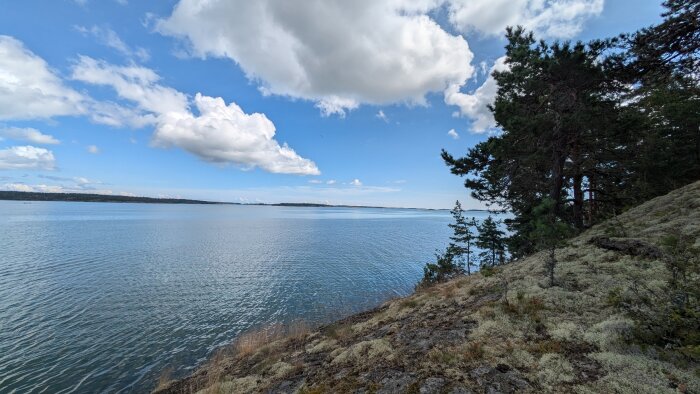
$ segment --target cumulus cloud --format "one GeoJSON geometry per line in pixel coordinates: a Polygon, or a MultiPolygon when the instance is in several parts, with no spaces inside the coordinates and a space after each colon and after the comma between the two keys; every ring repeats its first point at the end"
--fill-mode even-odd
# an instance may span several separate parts
{"type": "Polygon", "coordinates": [[[580,32],[585,21],[590,18],[599,15],[603,10],[604,0],[450,0],[448,6],[450,23],[462,32],[475,31],[488,35],[499,35],[503,34],[507,26],[521,25],[543,37],[568,38],[580,32]]]}
{"type": "Polygon", "coordinates": [[[55,116],[80,114],[85,112],[84,97],[79,93],[64,85],[62,81],[43,59],[37,56],[26,48],[21,42],[12,37],[0,35],[0,120],[17,120],[41,118],[49,118],[55,116]]]}
{"type": "Polygon", "coordinates": [[[86,147],[86,150],[91,154],[99,154],[100,152],[100,148],[95,145],[90,145],[86,147]]]}
{"type": "Polygon", "coordinates": [[[176,146],[196,155],[206,161],[216,163],[234,163],[247,168],[259,167],[269,172],[306,175],[317,175],[321,173],[313,162],[300,156],[286,144],[280,145],[274,138],[276,129],[273,123],[262,113],[247,114],[235,103],[226,104],[222,98],[209,97],[197,94],[194,99],[194,104],[200,115],[195,115],[190,112],[167,112],[159,118],[153,140],[154,145],[165,147],[176,146]]]}
{"type": "Polygon", "coordinates": [[[61,141],[50,135],[44,134],[33,128],[4,127],[0,127],[0,139],[6,138],[14,140],[19,140],[37,144],[59,144],[61,141]]]}
{"type": "Polygon", "coordinates": [[[354,180],[350,182],[350,185],[354,186],[359,187],[363,185],[361,181],[358,179],[354,179],[354,180]]]}
{"type": "Polygon", "coordinates": [[[55,166],[55,159],[53,153],[49,150],[28,145],[26,146],[14,146],[0,150],[0,170],[53,170],[55,166]]]}
{"type": "Polygon", "coordinates": [[[586,20],[602,13],[604,0],[374,0],[310,2],[302,0],[285,1],[265,0],[253,2],[241,0],[180,0],[169,17],[155,21],[154,28],[162,34],[180,38],[191,56],[229,58],[240,66],[250,79],[259,83],[262,93],[287,96],[314,101],[324,115],[344,113],[362,104],[423,103],[426,93],[444,90],[451,86],[461,87],[475,73],[471,63],[473,56],[463,36],[449,33],[432,19],[433,11],[446,7],[448,24],[461,33],[474,31],[487,35],[502,35],[507,25],[522,25],[546,37],[566,38],[578,33],[586,20]]]}
{"type": "Polygon", "coordinates": [[[459,139],[459,134],[454,130],[456,129],[450,129],[447,133],[447,135],[456,140],[459,139]]]}
{"type": "Polygon", "coordinates": [[[461,36],[451,34],[442,29],[427,13],[439,6],[440,1],[369,0],[312,2],[302,0],[290,1],[213,1],[183,0],[178,3],[170,16],[156,23],[156,29],[163,34],[182,38],[193,56],[228,58],[236,62],[251,80],[258,81],[264,93],[313,100],[324,114],[341,114],[364,103],[381,104],[403,102],[423,104],[426,93],[440,91],[453,84],[461,85],[471,76],[473,69],[470,63],[473,56],[466,41],[461,36]]]}
{"type": "Polygon", "coordinates": [[[152,123],[152,119],[147,118],[131,109],[123,107],[115,103],[98,101],[67,86],[59,76],[44,60],[27,49],[23,43],[12,37],[0,35],[0,120],[17,120],[46,119],[58,116],[68,116],[87,115],[92,121],[117,127],[125,125],[139,127],[152,123]]]}
{"type": "Polygon", "coordinates": [[[496,81],[491,74],[495,71],[502,71],[507,70],[506,57],[501,57],[495,61],[489,72],[489,75],[483,84],[472,93],[462,93],[459,86],[454,85],[448,88],[445,92],[445,102],[449,105],[454,105],[459,107],[459,114],[472,120],[471,127],[471,131],[478,133],[488,132],[496,126],[495,121],[491,112],[488,107],[495,99],[498,87],[496,81]]]}
{"type": "Polygon", "coordinates": [[[94,25],[92,27],[80,26],[73,27],[79,32],[86,36],[92,36],[101,44],[114,49],[127,58],[136,58],[141,61],[148,61],[150,58],[150,53],[145,48],[139,47],[132,48],[122,40],[116,32],[108,27],[101,27],[94,25]]]}
{"type": "Polygon", "coordinates": [[[300,156],[286,144],[280,145],[274,138],[276,131],[274,124],[262,113],[247,114],[235,103],[226,104],[223,99],[205,96],[199,93],[195,97],[193,103],[198,113],[190,112],[190,102],[186,95],[174,89],[161,85],[159,76],[149,68],[138,66],[117,66],[98,60],[82,56],[74,67],[72,77],[87,83],[112,87],[120,98],[135,102],[136,108],[156,126],[152,141],[155,146],[181,148],[208,162],[222,164],[231,163],[246,168],[258,167],[269,172],[305,175],[316,175],[321,174],[314,162],[300,156]]]}

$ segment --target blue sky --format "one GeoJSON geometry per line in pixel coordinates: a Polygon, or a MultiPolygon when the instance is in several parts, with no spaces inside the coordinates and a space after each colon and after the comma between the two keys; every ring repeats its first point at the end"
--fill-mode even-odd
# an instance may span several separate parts
{"type": "Polygon", "coordinates": [[[609,0],[376,0],[311,2],[305,1],[197,1],[6,1],[0,14],[0,189],[69,192],[90,192],[252,202],[296,202],[446,208],[459,198],[470,209],[481,206],[470,198],[460,179],[450,174],[438,155],[442,148],[459,155],[495,130],[485,105],[493,98],[493,82],[488,75],[503,53],[502,30],[507,24],[523,24],[545,39],[592,39],[628,32],[660,21],[661,1],[609,0]]]}

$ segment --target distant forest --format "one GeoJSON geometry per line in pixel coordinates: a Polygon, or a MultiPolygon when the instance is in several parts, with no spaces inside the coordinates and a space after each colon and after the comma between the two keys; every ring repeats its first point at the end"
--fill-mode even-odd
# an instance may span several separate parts
{"type": "Polygon", "coordinates": [[[32,192],[10,191],[0,191],[0,200],[35,201],[58,201],[81,202],[106,202],[129,203],[155,203],[178,204],[219,204],[214,202],[184,199],[160,198],[139,197],[112,195],[74,193],[52,193],[32,192]]]}
{"type": "MultiPolygon", "coordinates": [[[[52,193],[38,192],[4,191],[0,191],[0,200],[31,201],[56,201],[79,202],[100,202],[123,203],[151,203],[174,204],[216,204],[239,205],[271,206],[288,207],[317,207],[340,208],[374,208],[389,209],[392,207],[370,206],[344,205],[338,205],[315,203],[250,203],[218,202],[199,200],[168,198],[157,198],[133,196],[106,195],[100,194],[70,193],[52,193]]],[[[400,208],[403,209],[438,210],[436,209],[412,208],[400,208]]],[[[467,210],[468,211],[482,211],[477,209],[467,210]]]]}

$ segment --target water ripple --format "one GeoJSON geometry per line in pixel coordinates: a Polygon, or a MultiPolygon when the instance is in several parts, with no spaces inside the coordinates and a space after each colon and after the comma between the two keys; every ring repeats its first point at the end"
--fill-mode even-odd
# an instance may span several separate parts
{"type": "Polygon", "coordinates": [[[144,392],[152,388],[162,370],[171,365],[179,375],[188,373],[215,349],[251,327],[300,318],[321,322],[376,305],[389,296],[407,294],[421,275],[422,266],[447,239],[449,215],[445,212],[368,209],[344,209],[72,203],[46,202],[28,204],[1,201],[0,210],[0,393],[144,392]]]}

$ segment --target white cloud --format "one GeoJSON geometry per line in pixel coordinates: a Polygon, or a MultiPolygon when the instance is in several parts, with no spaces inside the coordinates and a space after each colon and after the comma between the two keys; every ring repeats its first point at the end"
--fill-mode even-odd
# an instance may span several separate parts
{"type": "Polygon", "coordinates": [[[4,127],[0,127],[0,139],[5,138],[15,140],[19,140],[37,144],[58,144],[61,142],[51,135],[44,134],[33,128],[4,127]]]}
{"type": "Polygon", "coordinates": [[[77,115],[86,112],[84,98],[81,94],[66,86],[44,60],[25,48],[21,42],[11,37],[0,35],[0,120],[15,120],[45,118],[64,115],[77,115]]]}
{"type": "Polygon", "coordinates": [[[521,25],[543,37],[569,38],[580,32],[585,21],[600,14],[603,10],[604,0],[450,0],[448,5],[449,11],[449,22],[463,33],[474,30],[487,35],[500,35],[504,33],[507,26],[521,25]]]}
{"type": "Polygon", "coordinates": [[[313,100],[324,114],[342,114],[364,103],[381,104],[401,102],[423,104],[426,93],[440,91],[453,84],[461,85],[472,75],[473,69],[470,63],[473,56],[463,37],[448,33],[427,15],[442,2],[435,0],[410,1],[400,0],[372,0],[309,2],[304,0],[290,1],[215,1],[183,0],[178,3],[170,16],[157,22],[156,29],[163,34],[183,39],[194,56],[228,58],[236,62],[251,80],[258,81],[264,93],[313,100]]]}
{"type": "Polygon", "coordinates": [[[354,179],[354,180],[350,182],[350,185],[358,187],[362,186],[362,182],[358,179],[354,179]]]}
{"type": "Polygon", "coordinates": [[[35,190],[29,185],[21,183],[7,183],[3,185],[3,189],[6,190],[11,191],[32,192],[35,190]]]}
{"type": "Polygon", "coordinates": [[[452,86],[445,91],[445,103],[449,105],[454,105],[459,107],[459,111],[462,116],[466,116],[472,120],[471,131],[478,133],[488,132],[493,129],[496,125],[493,115],[487,106],[492,104],[496,96],[498,87],[496,81],[491,74],[495,71],[502,71],[507,69],[506,60],[505,56],[496,60],[489,72],[489,76],[483,84],[473,92],[469,94],[460,92],[460,87],[455,85],[452,86]]]}
{"type": "Polygon", "coordinates": [[[336,184],[337,181],[335,180],[330,180],[326,181],[327,186],[328,185],[332,185],[336,184]]]}
{"type": "Polygon", "coordinates": [[[158,115],[170,112],[187,112],[188,102],[186,95],[174,89],[157,84],[160,78],[152,69],[139,66],[117,66],[85,56],[80,56],[73,69],[72,78],[90,84],[112,86],[120,97],[135,102],[141,110],[158,115]]]}
{"type": "Polygon", "coordinates": [[[140,127],[153,122],[148,117],[114,103],[97,101],[66,86],[61,78],[49,66],[44,60],[25,48],[24,44],[12,37],[0,35],[0,120],[15,120],[46,119],[58,116],[67,116],[88,115],[92,121],[117,127],[126,125],[140,127]]]}
{"type": "Polygon", "coordinates": [[[382,111],[384,110],[379,110],[377,114],[376,113],[376,117],[382,120],[387,123],[388,123],[388,118],[384,112],[382,111]]]}
{"type": "Polygon", "coordinates": [[[447,135],[456,140],[459,139],[459,134],[454,130],[456,129],[452,129],[447,132],[447,135]]]}
{"type": "Polygon", "coordinates": [[[427,93],[441,91],[453,86],[459,90],[474,73],[471,63],[473,56],[463,36],[448,33],[431,18],[435,11],[446,6],[449,25],[461,33],[475,31],[487,35],[502,35],[506,26],[522,25],[545,37],[567,38],[581,31],[585,21],[600,14],[605,0],[374,0],[310,2],[303,0],[278,1],[264,0],[253,2],[242,0],[180,0],[169,17],[155,21],[154,28],[161,33],[181,39],[187,51],[193,56],[228,58],[238,64],[250,79],[258,83],[263,93],[313,100],[324,115],[337,114],[341,115],[363,104],[415,103],[422,104],[427,93]]]}
{"type": "Polygon", "coordinates": [[[174,89],[159,84],[160,77],[149,68],[137,66],[116,66],[105,62],[82,56],[74,67],[72,77],[77,80],[92,84],[111,86],[120,98],[134,102],[141,116],[154,123],[156,127],[152,142],[157,147],[179,147],[208,162],[223,164],[232,163],[247,168],[259,167],[268,172],[317,176],[320,172],[313,162],[300,156],[286,144],[280,145],[274,138],[276,131],[274,124],[262,113],[247,114],[236,104],[232,102],[227,105],[222,98],[207,97],[199,93],[194,98],[197,116],[190,111],[190,104],[186,95],[174,89]]]}
{"type": "Polygon", "coordinates": [[[198,93],[193,101],[199,113],[198,117],[190,112],[170,112],[160,116],[153,140],[154,145],[164,147],[177,146],[194,154],[206,161],[216,163],[234,163],[246,168],[259,167],[268,172],[305,175],[319,175],[320,171],[313,162],[300,156],[286,144],[280,145],[274,138],[276,129],[273,123],[262,113],[247,114],[236,104],[232,102],[227,105],[222,98],[212,98],[198,93]]]}
{"type": "Polygon", "coordinates": [[[100,148],[95,145],[90,145],[86,147],[87,151],[92,154],[99,154],[100,152],[100,148]]]}
{"type": "Polygon", "coordinates": [[[72,193],[95,194],[112,195],[131,196],[135,196],[135,194],[128,192],[115,192],[109,189],[98,189],[86,187],[79,185],[72,186],[39,184],[29,184],[18,182],[13,183],[7,183],[1,186],[1,190],[28,192],[55,193],[72,193]]]}
{"type": "Polygon", "coordinates": [[[312,179],[308,181],[308,183],[315,184],[319,184],[324,183],[320,180],[316,179],[312,179]]]}
{"type": "Polygon", "coordinates": [[[84,35],[91,35],[100,43],[114,49],[127,58],[136,58],[142,61],[147,61],[151,58],[149,52],[144,48],[140,47],[132,48],[123,41],[115,31],[109,28],[93,25],[92,27],[76,26],[74,28],[84,35]]]}
{"type": "Polygon", "coordinates": [[[26,146],[14,146],[0,150],[0,170],[52,170],[55,166],[55,159],[53,153],[46,149],[28,145],[26,146]]]}

